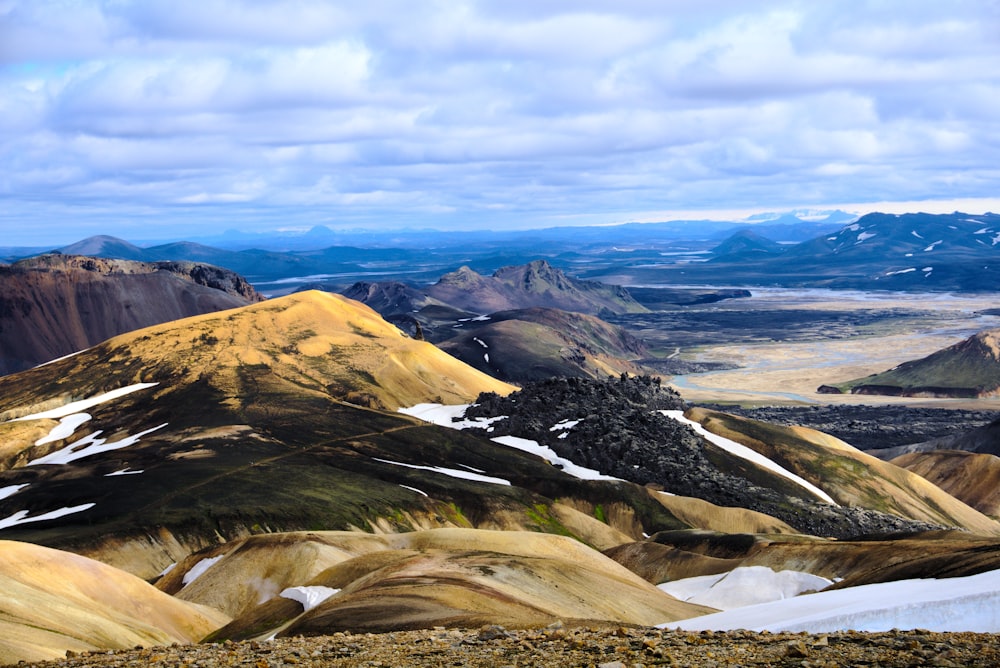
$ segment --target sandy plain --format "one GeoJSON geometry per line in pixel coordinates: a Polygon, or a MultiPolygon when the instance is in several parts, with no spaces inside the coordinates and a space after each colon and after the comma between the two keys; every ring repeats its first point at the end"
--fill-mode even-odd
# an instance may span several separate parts
{"type": "Polygon", "coordinates": [[[867,293],[847,291],[757,289],[750,300],[732,300],[725,308],[752,308],[759,318],[761,312],[786,310],[849,311],[869,309],[896,313],[906,317],[889,317],[853,336],[826,338],[820,329],[807,340],[713,344],[680,351],[687,360],[731,363],[740,368],[674,377],[671,383],[688,401],[757,404],[833,404],[902,405],[997,410],[1000,406],[999,399],[970,400],[881,397],[877,396],[820,394],[816,390],[822,384],[833,384],[887,370],[905,361],[921,358],[988,328],[1000,327],[1000,317],[986,312],[1000,305],[995,295],[912,294],[867,293]]]}

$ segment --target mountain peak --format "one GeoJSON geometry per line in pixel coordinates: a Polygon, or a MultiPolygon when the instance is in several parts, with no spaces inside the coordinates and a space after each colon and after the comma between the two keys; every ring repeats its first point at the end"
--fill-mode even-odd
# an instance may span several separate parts
{"type": "Polygon", "coordinates": [[[95,235],[58,249],[61,253],[71,255],[83,255],[109,257],[118,259],[135,260],[143,260],[145,256],[144,250],[122,239],[106,235],[95,235]]]}
{"type": "Polygon", "coordinates": [[[364,304],[333,293],[310,290],[287,295],[241,308],[166,323],[111,339],[103,345],[130,362],[125,365],[147,369],[143,375],[186,379],[188,383],[204,377],[238,404],[246,400],[240,388],[245,385],[247,369],[253,367],[266,376],[273,392],[306,391],[362,405],[390,409],[431,401],[464,404],[486,390],[505,394],[514,388],[465,365],[427,342],[411,339],[364,304]]]}
{"type": "Polygon", "coordinates": [[[491,277],[484,277],[466,266],[444,276],[426,291],[428,295],[450,305],[474,312],[482,313],[538,307],[559,309],[594,315],[606,310],[617,313],[646,311],[624,288],[572,278],[542,259],[522,265],[500,267],[491,277]]]}

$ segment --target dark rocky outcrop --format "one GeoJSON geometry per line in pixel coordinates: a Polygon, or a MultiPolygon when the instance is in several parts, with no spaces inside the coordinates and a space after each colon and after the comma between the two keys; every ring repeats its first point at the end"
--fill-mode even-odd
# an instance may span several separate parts
{"type": "Polygon", "coordinates": [[[651,378],[620,378],[601,381],[577,379],[557,379],[528,384],[520,391],[505,397],[482,395],[466,415],[479,417],[508,416],[491,424],[493,436],[509,434],[538,441],[576,463],[637,483],[658,485],[672,493],[704,499],[717,505],[747,508],[774,516],[806,534],[841,537],[933,528],[931,525],[860,507],[835,506],[818,502],[800,487],[715,446],[696,434],[691,428],[656,412],[665,409],[681,409],[685,405],[678,395],[651,378]],[[567,420],[580,421],[572,429],[551,431],[554,425],[567,420]]]}

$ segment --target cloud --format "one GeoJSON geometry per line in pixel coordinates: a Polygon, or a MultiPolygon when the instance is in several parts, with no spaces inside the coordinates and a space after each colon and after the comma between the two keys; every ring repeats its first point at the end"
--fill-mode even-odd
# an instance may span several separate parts
{"type": "Polygon", "coordinates": [[[178,213],[228,219],[228,226],[344,220],[357,224],[400,224],[416,217],[443,225],[510,224],[623,220],[665,210],[777,208],[852,202],[991,196],[1000,142],[1000,14],[995,3],[868,2],[818,3],[790,0],[762,2],[576,2],[375,0],[358,7],[316,0],[5,0],[0,9],[0,190],[7,203],[0,224],[23,224],[40,216],[172,222],[178,213]]]}

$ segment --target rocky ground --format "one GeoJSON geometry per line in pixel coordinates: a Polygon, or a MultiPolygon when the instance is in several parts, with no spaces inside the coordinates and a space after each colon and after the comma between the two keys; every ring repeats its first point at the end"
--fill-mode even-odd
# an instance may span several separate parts
{"type": "Polygon", "coordinates": [[[252,666],[259,668],[286,666],[317,667],[461,666],[480,667],[521,666],[594,666],[600,668],[632,668],[638,666],[787,666],[822,667],[872,665],[883,666],[1000,666],[1000,636],[992,634],[897,631],[870,634],[853,632],[822,634],[756,633],[746,631],[689,633],[645,628],[572,628],[557,624],[546,629],[509,631],[495,625],[475,630],[435,630],[398,632],[378,635],[339,633],[330,636],[286,638],[266,641],[159,647],[110,652],[72,654],[65,659],[28,665],[75,668],[133,666],[138,665],[212,668],[224,666],[252,666]]]}

